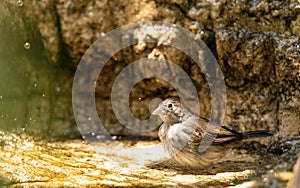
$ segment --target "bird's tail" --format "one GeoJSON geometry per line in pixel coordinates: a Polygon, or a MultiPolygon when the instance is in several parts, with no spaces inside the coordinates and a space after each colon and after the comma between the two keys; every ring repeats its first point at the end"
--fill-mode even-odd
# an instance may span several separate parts
{"type": "Polygon", "coordinates": [[[274,135],[267,130],[262,130],[243,132],[239,132],[230,128],[225,126],[220,126],[226,131],[222,131],[222,133],[217,135],[217,136],[214,142],[216,143],[220,143],[225,142],[239,140],[252,138],[261,137],[266,137],[274,135]]]}
{"type": "Polygon", "coordinates": [[[264,130],[259,130],[255,131],[252,131],[240,133],[242,134],[242,139],[252,138],[257,137],[266,137],[274,135],[269,132],[270,131],[264,130]]]}

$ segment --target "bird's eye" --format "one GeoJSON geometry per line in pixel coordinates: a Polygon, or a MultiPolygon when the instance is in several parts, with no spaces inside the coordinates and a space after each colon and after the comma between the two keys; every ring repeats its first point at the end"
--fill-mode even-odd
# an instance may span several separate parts
{"type": "Polygon", "coordinates": [[[174,104],[170,103],[166,106],[170,109],[174,106],[172,105],[174,104]]]}

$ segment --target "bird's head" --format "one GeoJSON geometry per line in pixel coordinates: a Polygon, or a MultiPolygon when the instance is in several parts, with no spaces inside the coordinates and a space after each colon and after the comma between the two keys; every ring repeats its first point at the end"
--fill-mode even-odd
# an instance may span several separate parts
{"type": "Polygon", "coordinates": [[[180,123],[182,120],[183,115],[184,117],[184,110],[180,103],[180,100],[177,98],[168,98],[160,103],[158,107],[152,112],[152,115],[158,115],[163,121],[166,124],[173,125],[171,124],[180,123]]]}

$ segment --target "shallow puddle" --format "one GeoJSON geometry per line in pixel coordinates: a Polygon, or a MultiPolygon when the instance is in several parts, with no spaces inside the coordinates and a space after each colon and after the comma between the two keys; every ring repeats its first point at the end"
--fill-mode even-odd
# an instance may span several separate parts
{"type": "Polygon", "coordinates": [[[0,154],[1,159],[0,164],[1,169],[0,176],[0,185],[14,187],[93,187],[113,187],[117,186],[122,187],[171,187],[175,186],[186,187],[223,187],[241,184],[247,187],[256,187],[261,184],[263,175],[260,171],[268,164],[269,158],[248,152],[242,149],[236,149],[230,152],[218,163],[211,167],[204,170],[196,170],[184,169],[167,162],[156,163],[166,157],[160,145],[159,141],[107,141],[95,142],[88,144],[81,140],[77,140],[61,142],[55,142],[35,141],[28,137],[24,136],[19,136],[9,133],[0,132],[0,143],[1,147],[0,154]]]}

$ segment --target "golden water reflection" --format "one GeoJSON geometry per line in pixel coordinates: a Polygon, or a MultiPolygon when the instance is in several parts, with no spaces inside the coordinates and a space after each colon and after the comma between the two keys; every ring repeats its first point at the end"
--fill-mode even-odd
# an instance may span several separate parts
{"type": "Polygon", "coordinates": [[[191,187],[206,186],[221,187],[238,184],[252,185],[249,181],[257,178],[256,170],[258,170],[257,161],[261,159],[257,156],[250,156],[242,152],[238,154],[234,162],[224,162],[217,165],[218,166],[206,171],[193,171],[168,168],[155,164],[151,167],[151,162],[165,157],[158,141],[127,141],[99,142],[91,144],[87,144],[81,140],[77,140],[61,142],[55,142],[35,141],[29,137],[23,136],[19,136],[9,133],[0,132],[0,166],[2,170],[0,172],[0,185],[14,187],[34,186],[53,187],[72,187],[76,186],[85,187],[111,187],[115,186],[132,187],[159,187],[163,186],[170,187],[176,186],[185,187],[191,187]],[[97,148],[97,154],[92,148],[97,148]]]}

